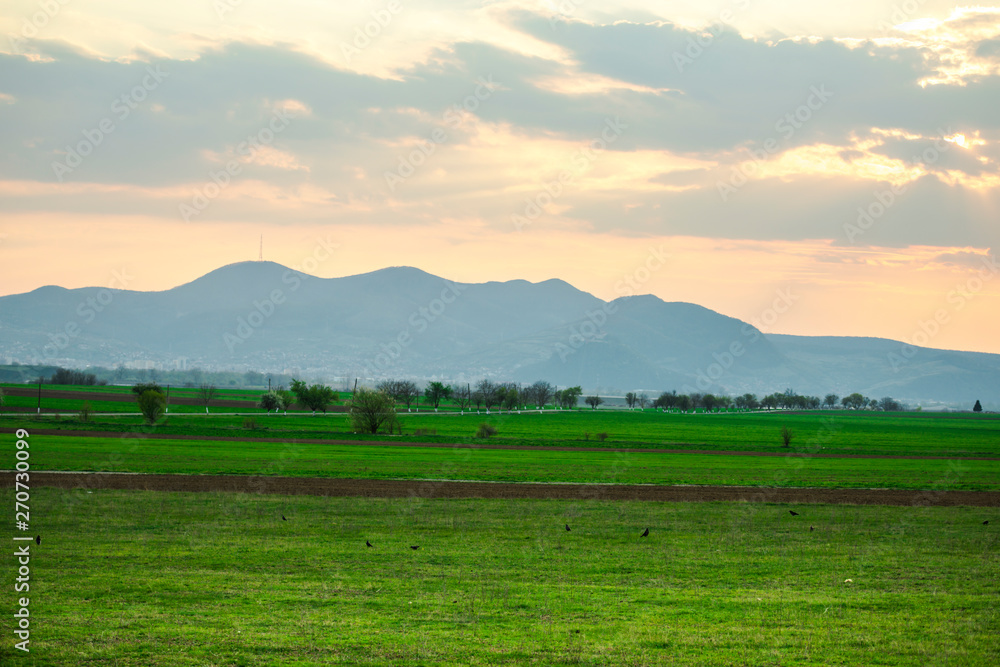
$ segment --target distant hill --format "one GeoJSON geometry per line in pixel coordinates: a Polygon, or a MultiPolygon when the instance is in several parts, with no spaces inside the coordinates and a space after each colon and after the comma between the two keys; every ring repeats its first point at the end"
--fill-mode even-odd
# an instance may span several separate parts
{"type": "Polygon", "coordinates": [[[91,288],[69,290],[49,285],[25,294],[0,297],[0,358],[21,362],[74,366],[152,363],[165,367],[275,371],[360,378],[407,377],[473,381],[481,377],[528,382],[543,379],[559,385],[581,385],[588,391],[644,390],[652,394],[665,390],[763,394],[790,388],[804,394],[860,392],[872,397],[890,396],[913,403],[1000,404],[1000,355],[913,348],[886,339],[765,335],[751,325],[690,303],[668,303],[650,295],[626,297],[606,302],[556,279],[534,284],[523,280],[477,284],[454,283],[411,267],[397,267],[331,280],[307,275],[272,262],[245,262],[222,267],[189,283],[159,293],[91,288]]]}

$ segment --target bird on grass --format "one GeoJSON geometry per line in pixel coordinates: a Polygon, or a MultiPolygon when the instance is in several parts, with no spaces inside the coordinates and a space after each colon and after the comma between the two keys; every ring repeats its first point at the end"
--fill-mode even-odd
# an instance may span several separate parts
{"type": "Polygon", "coordinates": [[[571,529],[567,523],[565,526],[565,530],[570,533],[571,529]]]}
{"type": "Polygon", "coordinates": [[[793,516],[797,516],[800,515],[796,512],[792,510],[789,510],[789,513],[793,516]]]}
{"type": "Polygon", "coordinates": [[[40,545],[40,535],[39,535],[35,537],[36,545],[40,545]]]}
{"type": "Polygon", "coordinates": [[[281,517],[283,521],[287,521],[286,517],[282,514],[281,517]]]}
{"type": "Polygon", "coordinates": [[[370,548],[370,547],[374,547],[373,546],[370,542],[371,541],[366,540],[366,546],[370,548]]]}
{"type": "Polygon", "coordinates": [[[987,525],[989,524],[989,520],[984,520],[982,524],[983,525],[987,525]]]}
{"type": "Polygon", "coordinates": [[[409,547],[413,550],[418,550],[420,548],[419,545],[415,545],[417,546],[411,546],[409,547]]]}
{"type": "Polygon", "coordinates": [[[641,537],[648,537],[649,533],[649,531],[648,526],[643,533],[642,532],[641,537]]]}
{"type": "Polygon", "coordinates": [[[814,527],[812,526],[811,525],[809,529],[811,531],[809,532],[813,532],[814,531],[814,527]]]}

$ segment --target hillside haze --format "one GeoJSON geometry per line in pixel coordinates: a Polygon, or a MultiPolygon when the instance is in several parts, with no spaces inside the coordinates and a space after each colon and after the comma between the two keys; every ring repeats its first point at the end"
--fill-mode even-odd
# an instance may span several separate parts
{"type": "Polygon", "coordinates": [[[690,303],[667,303],[652,295],[629,296],[606,302],[557,279],[533,284],[522,280],[476,284],[455,283],[411,267],[395,267],[350,277],[326,279],[307,275],[272,262],[244,262],[223,267],[186,284],[158,293],[92,287],[70,290],[49,285],[25,294],[0,297],[0,356],[9,362],[58,364],[77,367],[129,365],[292,372],[307,375],[371,378],[406,377],[472,381],[482,377],[527,382],[543,379],[559,385],[580,385],[593,392],[640,390],[655,393],[666,390],[764,394],[791,388],[805,394],[848,393],[858,391],[872,397],[891,396],[904,401],[996,405],[1000,380],[1000,355],[916,348],[886,339],[765,335],[749,324],[690,303]]]}

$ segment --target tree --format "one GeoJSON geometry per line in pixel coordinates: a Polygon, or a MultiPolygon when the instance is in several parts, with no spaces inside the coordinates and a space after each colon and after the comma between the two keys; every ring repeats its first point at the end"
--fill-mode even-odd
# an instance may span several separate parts
{"type": "Polygon", "coordinates": [[[468,408],[472,401],[472,394],[471,389],[468,384],[464,387],[460,387],[454,391],[453,396],[454,400],[458,403],[461,412],[464,414],[464,410],[468,408]]]}
{"type": "Polygon", "coordinates": [[[400,430],[395,408],[395,398],[383,391],[377,391],[361,388],[356,391],[349,402],[349,413],[352,425],[356,431],[369,434],[386,433],[392,433],[400,430]]]}
{"type": "Polygon", "coordinates": [[[738,410],[755,410],[759,408],[760,404],[755,394],[750,393],[746,393],[740,396],[735,399],[735,404],[738,410]]]}
{"type": "Polygon", "coordinates": [[[845,408],[857,410],[862,409],[868,406],[869,400],[860,393],[855,392],[841,399],[841,403],[845,408]]]}
{"type": "Polygon", "coordinates": [[[654,401],[654,408],[671,409],[676,406],[678,397],[675,390],[670,392],[664,392],[654,401]]]}
{"type": "Polygon", "coordinates": [[[675,405],[682,411],[685,412],[692,409],[694,407],[694,403],[691,396],[685,394],[681,394],[676,396],[676,401],[675,405]]]}
{"type": "Polygon", "coordinates": [[[199,403],[205,407],[206,414],[209,412],[209,406],[211,402],[217,394],[217,389],[215,385],[203,383],[198,389],[197,394],[197,399],[199,403]]]}
{"type": "Polygon", "coordinates": [[[701,397],[701,402],[707,412],[712,412],[718,403],[717,397],[709,392],[701,397]]]}
{"type": "Polygon", "coordinates": [[[275,390],[262,394],[258,402],[258,407],[261,409],[265,409],[269,414],[272,410],[276,411],[281,408],[281,400],[275,390]]]}
{"type": "Polygon", "coordinates": [[[649,401],[649,397],[644,393],[639,393],[636,398],[637,402],[639,403],[640,409],[645,409],[649,401]]]}
{"type": "Polygon", "coordinates": [[[835,407],[839,399],[838,395],[832,393],[827,395],[826,395],[823,402],[827,407],[831,409],[835,407]]]}
{"type": "Polygon", "coordinates": [[[559,403],[562,408],[569,409],[575,408],[577,406],[579,398],[582,394],[582,389],[579,385],[561,390],[559,397],[559,403]]]}
{"type": "Polygon", "coordinates": [[[147,383],[136,383],[131,389],[132,393],[138,396],[147,391],[154,391],[162,394],[163,390],[160,385],[154,382],[149,382],[147,383]]]}
{"type": "Polygon", "coordinates": [[[769,394],[762,399],[760,403],[762,407],[763,407],[769,411],[776,408],[778,404],[778,394],[769,394]]]}
{"type": "MultiPolygon", "coordinates": [[[[979,400],[977,399],[973,408],[973,412],[978,413],[982,412],[984,410],[983,409],[979,400]]],[[[0,404],[2,404],[2,394],[0,394],[0,404]]]]}
{"type": "Polygon", "coordinates": [[[397,388],[398,394],[398,399],[404,403],[409,411],[413,403],[420,395],[420,391],[416,384],[412,381],[400,381],[397,388]]]}
{"type": "Polygon", "coordinates": [[[598,396],[588,396],[585,400],[586,403],[591,406],[592,409],[596,409],[599,405],[604,403],[603,399],[598,396]]]}
{"type": "Polygon", "coordinates": [[[784,447],[788,448],[794,436],[793,432],[785,426],[783,426],[781,431],[781,435],[784,447]]]}
{"type": "Polygon", "coordinates": [[[162,415],[165,409],[166,401],[164,394],[158,391],[152,389],[148,389],[137,396],[137,402],[141,413],[149,424],[155,424],[162,415]]]}
{"type": "Polygon", "coordinates": [[[293,393],[282,386],[280,386],[272,391],[280,398],[280,404],[279,409],[281,409],[286,416],[287,414],[287,410],[295,404],[296,398],[293,393]]]}
{"type": "Polygon", "coordinates": [[[92,386],[97,384],[96,374],[66,369],[60,367],[54,372],[50,378],[49,383],[59,385],[75,385],[92,386]]]}
{"type": "Polygon", "coordinates": [[[451,397],[453,391],[451,386],[436,381],[429,383],[425,389],[424,395],[427,402],[431,403],[435,410],[437,410],[441,402],[451,397]]]}
{"type": "Polygon", "coordinates": [[[630,409],[634,408],[637,401],[637,395],[633,392],[629,392],[625,394],[625,398],[627,405],[630,409]]]}
{"type": "Polygon", "coordinates": [[[314,384],[308,387],[305,382],[299,380],[293,379],[291,383],[291,390],[294,394],[298,403],[311,410],[315,416],[316,411],[321,410],[325,414],[328,406],[337,400],[335,392],[328,386],[321,384],[314,384]]]}
{"type": "Polygon", "coordinates": [[[499,386],[495,383],[485,378],[477,384],[477,392],[480,396],[481,401],[488,413],[493,406],[497,404],[498,398],[498,392],[499,386]]]}
{"type": "Polygon", "coordinates": [[[375,389],[392,397],[395,401],[399,401],[400,397],[400,382],[396,380],[387,379],[381,381],[377,384],[375,389]]]}
{"type": "Polygon", "coordinates": [[[545,381],[537,381],[528,388],[528,392],[529,400],[535,404],[537,408],[542,409],[553,399],[554,391],[554,387],[549,383],[545,381]]]}
{"type": "Polygon", "coordinates": [[[498,402],[502,408],[506,408],[508,412],[516,408],[520,405],[522,397],[521,393],[521,389],[519,385],[515,383],[504,383],[498,389],[498,402]]]}
{"type": "Polygon", "coordinates": [[[900,403],[892,398],[887,396],[878,401],[878,407],[885,412],[895,412],[902,411],[903,407],[900,403]]]}

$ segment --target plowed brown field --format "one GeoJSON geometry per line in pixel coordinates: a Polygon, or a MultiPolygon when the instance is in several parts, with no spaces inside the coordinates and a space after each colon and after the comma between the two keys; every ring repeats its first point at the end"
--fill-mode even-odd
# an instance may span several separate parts
{"type": "MultiPolygon", "coordinates": [[[[232,492],[295,495],[349,496],[396,498],[475,498],[498,499],[634,500],[670,502],[730,501],[788,503],[866,504],[908,506],[1000,506],[1000,492],[869,489],[829,489],[714,486],[600,485],[574,484],[525,484],[480,482],[347,479],[221,475],[180,475],[164,474],[31,472],[30,480],[31,487],[52,487],[68,489],[109,489],[202,492],[232,492]]],[[[9,489],[14,487],[14,472],[2,472],[0,478],[9,489]]]]}

